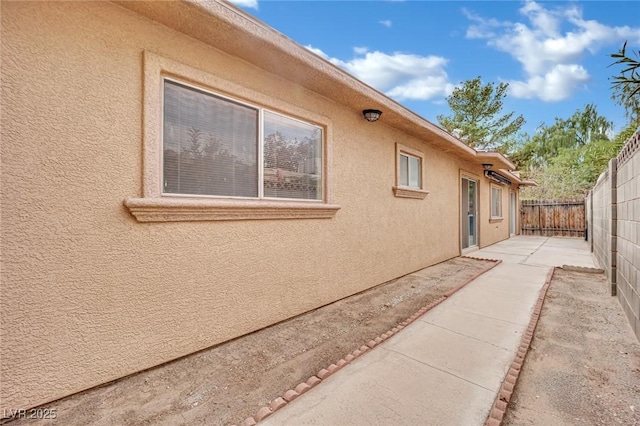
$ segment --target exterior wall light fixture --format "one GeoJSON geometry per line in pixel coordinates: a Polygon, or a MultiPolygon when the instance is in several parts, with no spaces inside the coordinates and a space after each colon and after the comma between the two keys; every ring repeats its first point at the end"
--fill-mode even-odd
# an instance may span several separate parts
{"type": "Polygon", "coordinates": [[[380,117],[382,113],[382,111],[374,109],[366,109],[362,111],[362,112],[365,119],[370,122],[374,122],[378,120],[380,117]]]}
{"type": "Polygon", "coordinates": [[[482,166],[485,170],[489,170],[491,169],[493,165],[490,163],[483,163],[482,166]]]}

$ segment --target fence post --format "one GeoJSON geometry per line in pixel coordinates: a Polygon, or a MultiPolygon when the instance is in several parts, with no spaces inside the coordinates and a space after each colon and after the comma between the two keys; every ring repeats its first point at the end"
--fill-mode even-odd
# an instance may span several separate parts
{"type": "Polygon", "coordinates": [[[618,220],[617,215],[617,158],[612,158],[609,163],[609,167],[611,195],[611,272],[611,296],[617,296],[617,224],[618,220]]]}
{"type": "Polygon", "coordinates": [[[542,206],[542,200],[537,200],[538,208],[538,226],[539,234],[540,236],[544,236],[543,233],[541,216],[542,206]]]}

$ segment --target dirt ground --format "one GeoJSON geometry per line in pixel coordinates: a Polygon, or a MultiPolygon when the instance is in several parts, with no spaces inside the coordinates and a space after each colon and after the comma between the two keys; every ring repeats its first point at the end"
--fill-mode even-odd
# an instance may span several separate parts
{"type": "MultiPolygon", "coordinates": [[[[441,297],[448,291],[467,282],[470,277],[493,266],[494,262],[463,258],[454,258],[270,327],[164,365],[52,403],[45,407],[57,409],[57,419],[50,424],[79,425],[182,425],[227,425],[240,423],[272,400],[369,341],[399,324],[424,306],[441,297]]],[[[11,426],[30,423],[27,419],[10,422],[11,426]]]]}
{"type": "Polygon", "coordinates": [[[640,344],[635,337],[624,313],[616,298],[609,296],[609,287],[603,275],[556,270],[543,307],[531,348],[526,358],[503,424],[508,425],[640,425],[640,344]]]}

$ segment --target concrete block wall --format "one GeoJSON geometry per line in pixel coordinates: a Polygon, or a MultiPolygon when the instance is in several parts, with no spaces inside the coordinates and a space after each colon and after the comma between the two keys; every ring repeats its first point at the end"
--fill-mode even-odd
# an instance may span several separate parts
{"type": "Polygon", "coordinates": [[[590,216],[591,231],[589,237],[593,253],[600,265],[605,271],[612,288],[612,294],[617,297],[636,335],[640,341],[640,127],[633,136],[627,141],[617,157],[610,161],[608,170],[603,173],[587,198],[588,207],[591,211],[590,216]]]}
{"type": "Polygon", "coordinates": [[[624,162],[620,161],[617,172],[617,236],[616,240],[617,250],[617,261],[616,276],[617,296],[637,336],[640,340],[640,154],[637,147],[640,133],[635,133],[636,142],[632,138],[628,143],[637,145],[629,157],[623,158],[624,162]]]}
{"type": "Polygon", "coordinates": [[[591,210],[590,214],[591,218],[588,236],[592,246],[592,250],[601,268],[604,270],[607,277],[611,282],[611,194],[609,174],[608,169],[600,177],[596,185],[592,190],[590,195],[591,203],[591,210]]]}

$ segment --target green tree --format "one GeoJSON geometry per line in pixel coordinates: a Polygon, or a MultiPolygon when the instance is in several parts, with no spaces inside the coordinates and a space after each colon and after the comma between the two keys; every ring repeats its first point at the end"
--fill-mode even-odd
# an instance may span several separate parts
{"type": "Polygon", "coordinates": [[[612,134],[612,123],[598,114],[596,106],[592,104],[586,105],[584,110],[579,110],[567,119],[556,118],[555,123],[549,126],[541,125],[535,135],[517,145],[511,158],[524,170],[527,177],[538,181],[539,187],[525,189],[522,193],[523,199],[568,198],[580,197],[593,187],[599,176],[606,168],[610,159],[615,157],[628,139],[633,135],[640,121],[640,51],[628,53],[626,41],[621,50],[610,56],[616,61],[609,66],[622,65],[619,76],[613,77],[613,98],[619,105],[623,106],[630,121],[628,125],[613,138],[608,137],[612,134]]]}
{"type": "Polygon", "coordinates": [[[580,198],[593,187],[599,176],[606,168],[610,159],[616,156],[624,144],[633,134],[636,126],[630,125],[610,140],[605,138],[593,139],[588,143],[578,147],[560,149],[555,157],[549,159],[547,167],[541,168],[536,168],[529,170],[528,177],[532,178],[538,182],[538,187],[528,188],[522,192],[522,198],[527,199],[580,198]]]}
{"type": "Polygon", "coordinates": [[[502,115],[503,101],[507,94],[508,83],[500,83],[496,85],[493,83],[483,84],[480,76],[474,79],[465,81],[462,86],[455,88],[451,95],[446,98],[452,112],[452,116],[439,115],[437,118],[441,126],[449,132],[458,136],[463,142],[476,149],[495,149],[505,152],[508,139],[516,134],[525,122],[524,117],[520,115],[514,118],[514,111],[502,115]]]}
{"type": "Polygon", "coordinates": [[[518,146],[518,150],[512,154],[512,158],[521,169],[542,169],[549,165],[551,160],[559,156],[562,151],[568,149],[578,149],[589,144],[593,141],[608,140],[613,128],[613,123],[598,113],[597,108],[594,104],[587,104],[583,110],[577,110],[569,119],[556,118],[555,123],[549,126],[543,123],[538,129],[535,135],[528,140],[518,146]]]}
{"type": "Polygon", "coordinates": [[[631,50],[631,55],[627,55],[627,42],[625,42],[622,48],[619,52],[610,55],[615,61],[609,66],[620,65],[624,67],[617,76],[612,78],[614,91],[612,97],[618,104],[624,107],[627,117],[633,122],[639,121],[640,117],[640,50],[636,51],[631,50]]]}

